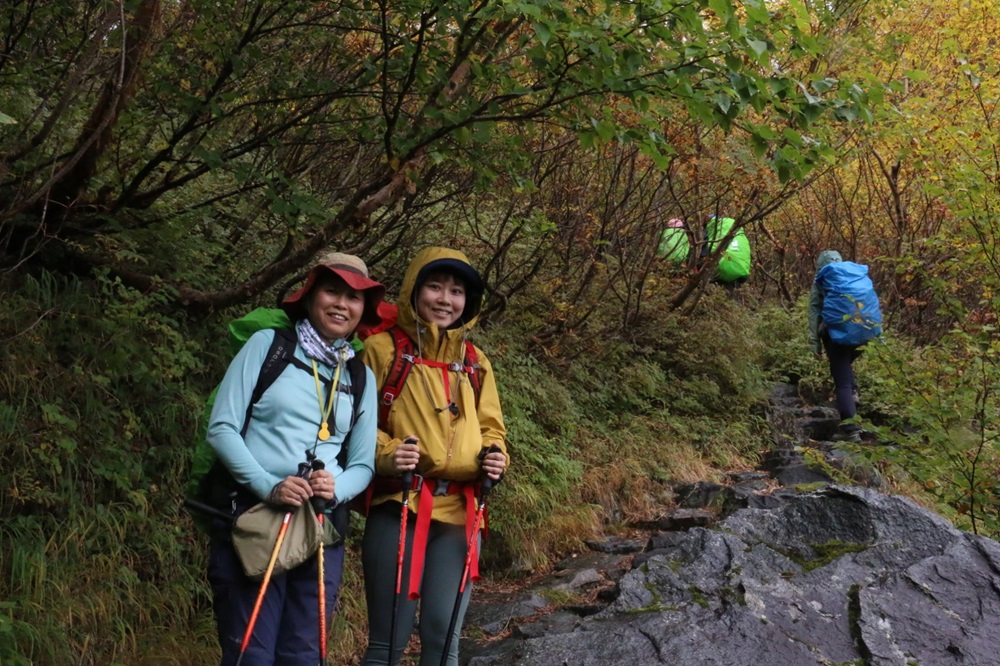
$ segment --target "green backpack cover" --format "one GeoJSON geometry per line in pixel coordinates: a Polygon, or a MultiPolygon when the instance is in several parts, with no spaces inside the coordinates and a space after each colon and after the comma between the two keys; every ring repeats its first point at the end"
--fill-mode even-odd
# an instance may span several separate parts
{"type": "Polygon", "coordinates": [[[678,227],[667,227],[662,233],[657,253],[657,255],[667,261],[680,264],[688,260],[690,246],[687,234],[684,228],[678,227]]]}
{"type": "MultiPolygon", "coordinates": [[[[717,271],[717,280],[725,284],[749,277],[751,266],[751,252],[749,242],[744,232],[741,228],[735,234],[720,258],[717,271]]],[[[706,227],[707,248],[710,253],[715,252],[719,243],[730,231],[736,222],[733,218],[712,216],[706,227]]]]}

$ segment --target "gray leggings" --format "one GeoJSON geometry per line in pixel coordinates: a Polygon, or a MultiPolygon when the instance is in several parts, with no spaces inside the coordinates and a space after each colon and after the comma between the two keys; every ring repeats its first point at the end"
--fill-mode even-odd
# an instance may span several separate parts
{"type": "MultiPolygon", "coordinates": [[[[465,561],[467,546],[465,526],[432,521],[430,525],[421,588],[419,633],[421,641],[420,666],[440,666],[447,631],[451,618],[465,561]]],[[[401,505],[395,502],[388,502],[372,508],[367,518],[363,542],[362,558],[368,610],[369,640],[363,666],[387,666],[400,529],[401,505]]],[[[398,663],[412,634],[418,601],[408,601],[407,597],[415,514],[410,513],[407,523],[407,556],[404,562],[395,647],[392,664],[398,663]]],[[[457,666],[459,638],[472,587],[471,580],[466,585],[449,651],[448,666],[457,666]]]]}

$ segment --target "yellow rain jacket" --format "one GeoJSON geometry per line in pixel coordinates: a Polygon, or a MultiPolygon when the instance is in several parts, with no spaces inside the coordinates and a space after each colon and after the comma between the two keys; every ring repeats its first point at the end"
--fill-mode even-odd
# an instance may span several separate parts
{"type": "MultiPolygon", "coordinates": [[[[476,347],[482,382],[478,408],[472,386],[465,373],[448,370],[450,397],[460,410],[456,418],[448,409],[437,410],[449,404],[441,368],[415,364],[392,405],[385,425],[379,424],[376,452],[376,475],[395,477],[394,454],[403,439],[412,434],[419,438],[420,459],[415,472],[425,478],[464,482],[475,481],[480,475],[479,455],[482,448],[497,444],[509,458],[505,441],[506,432],[491,364],[481,350],[476,347]]],[[[463,363],[466,335],[478,319],[482,295],[467,288],[463,325],[442,331],[436,324],[420,321],[413,307],[413,296],[420,271],[431,262],[451,260],[469,264],[467,257],[459,251],[432,246],[419,252],[407,270],[399,296],[397,325],[411,338],[420,358],[445,363],[463,363]]],[[[396,352],[391,332],[383,332],[365,340],[364,360],[374,373],[380,396],[396,352]]],[[[435,497],[431,519],[454,524],[466,524],[465,498],[458,494],[435,497]]],[[[402,501],[401,493],[377,496],[371,502],[378,504],[388,500],[402,501]]],[[[418,493],[410,493],[410,509],[417,512],[419,503],[418,493]]]]}

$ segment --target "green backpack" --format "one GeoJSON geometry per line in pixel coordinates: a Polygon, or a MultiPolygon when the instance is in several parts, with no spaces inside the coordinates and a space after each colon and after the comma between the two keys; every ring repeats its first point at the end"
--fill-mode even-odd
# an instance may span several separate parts
{"type": "Polygon", "coordinates": [[[686,230],[680,227],[667,227],[662,233],[658,247],[657,255],[667,261],[678,264],[686,262],[690,251],[690,245],[686,230]]]}
{"type": "MultiPolygon", "coordinates": [[[[731,240],[729,245],[723,252],[718,265],[716,279],[722,283],[730,283],[745,279],[749,276],[751,267],[751,252],[749,243],[744,231],[740,228],[731,240]]],[[[712,216],[706,227],[707,245],[707,251],[711,253],[715,251],[719,242],[727,235],[735,223],[734,218],[712,216]]]]}
{"type": "MultiPolygon", "coordinates": [[[[249,425],[253,407],[290,363],[310,373],[312,369],[293,356],[298,341],[294,326],[283,310],[274,308],[257,308],[241,318],[229,323],[231,353],[234,357],[250,337],[259,330],[274,329],[275,335],[257,378],[241,431],[244,436],[249,425]]],[[[197,525],[208,532],[212,516],[229,511],[228,500],[237,483],[217,458],[215,452],[207,442],[207,428],[218,390],[218,385],[207,399],[192,462],[191,473],[187,488],[185,504],[191,511],[197,525]]],[[[353,407],[352,423],[356,422],[366,381],[366,370],[358,354],[346,364],[351,378],[351,391],[353,407]]],[[[346,441],[338,456],[338,463],[342,469],[346,463],[347,445],[346,441]]],[[[360,352],[361,343],[356,338],[351,344],[360,352]]]]}

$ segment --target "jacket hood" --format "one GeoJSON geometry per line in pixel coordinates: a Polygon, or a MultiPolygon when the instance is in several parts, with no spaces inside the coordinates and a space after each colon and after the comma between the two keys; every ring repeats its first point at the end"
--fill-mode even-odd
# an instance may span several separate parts
{"type": "Polygon", "coordinates": [[[472,266],[465,254],[457,250],[439,247],[429,247],[420,251],[411,262],[405,274],[398,302],[398,325],[412,336],[416,333],[418,323],[424,328],[437,326],[418,320],[414,307],[414,297],[426,276],[437,269],[456,274],[462,278],[466,287],[466,304],[461,319],[451,330],[467,330],[473,327],[480,313],[484,288],[484,283],[480,275],[472,266]]]}
{"type": "Polygon", "coordinates": [[[826,250],[819,254],[816,261],[816,269],[818,270],[831,263],[839,262],[843,261],[840,253],[834,250],[826,250]]]}

